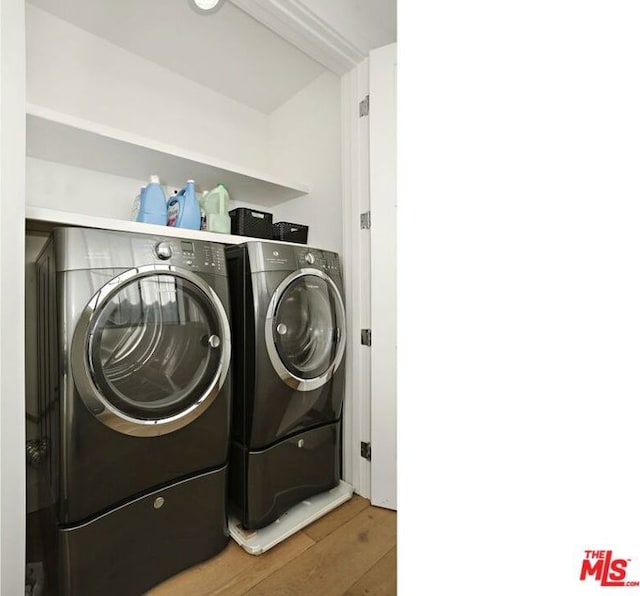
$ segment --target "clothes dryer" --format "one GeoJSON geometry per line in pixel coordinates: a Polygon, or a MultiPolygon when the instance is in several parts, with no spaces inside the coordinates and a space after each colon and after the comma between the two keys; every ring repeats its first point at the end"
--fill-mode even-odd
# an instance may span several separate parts
{"type": "Polygon", "coordinates": [[[230,412],[230,335],[228,286],[223,246],[212,242],[80,228],[58,228],[38,259],[39,396],[42,421],[41,434],[48,447],[43,471],[50,491],[47,567],[51,588],[63,595],[139,594],[171,575],[214,555],[228,543],[226,501],[230,412]]]}
{"type": "Polygon", "coordinates": [[[246,529],[258,529],[271,523],[295,504],[310,496],[333,488],[339,483],[341,455],[341,415],[344,392],[345,312],[342,282],[338,254],[324,250],[272,242],[254,241],[226,248],[232,303],[232,322],[234,330],[234,392],[230,465],[230,508],[246,529]]]}

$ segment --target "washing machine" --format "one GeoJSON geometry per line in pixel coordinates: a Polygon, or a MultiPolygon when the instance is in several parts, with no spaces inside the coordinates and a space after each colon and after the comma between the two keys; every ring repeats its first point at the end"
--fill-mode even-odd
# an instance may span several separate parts
{"type": "Polygon", "coordinates": [[[247,530],[259,529],[273,522],[294,505],[315,494],[329,490],[339,483],[341,463],[341,417],[345,383],[345,312],[342,282],[338,254],[325,250],[265,241],[253,241],[226,248],[232,306],[234,380],[229,505],[233,514],[247,530]]]}
{"type": "Polygon", "coordinates": [[[230,429],[231,351],[228,283],[223,245],[211,242],[81,228],[57,228],[38,259],[39,391],[42,439],[46,448],[42,470],[50,501],[44,526],[47,579],[52,592],[66,595],[139,594],[181,570],[213,556],[228,543],[226,500],[230,429]]]}

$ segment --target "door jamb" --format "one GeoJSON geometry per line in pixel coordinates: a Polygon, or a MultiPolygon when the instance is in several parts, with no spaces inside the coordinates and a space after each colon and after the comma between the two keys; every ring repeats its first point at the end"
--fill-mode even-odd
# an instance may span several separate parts
{"type": "Polygon", "coordinates": [[[368,95],[369,83],[369,64],[367,59],[342,77],[342,118],[343,270],[345,287],[347,318],[346,385],[343,420],[343,479],[352,485],[355,492],[366,498],[370,498],[371,468],[370,461],[361,456],[361,443],[370,443],[371,424],[370,411],[371,388],[370,375],[370,348],[361,344],[361,329],[370,329],[370,232],[360,227],[360,214],[369,211],[369,128],[368,117],[360,117],[359,104],[368,95]]]}

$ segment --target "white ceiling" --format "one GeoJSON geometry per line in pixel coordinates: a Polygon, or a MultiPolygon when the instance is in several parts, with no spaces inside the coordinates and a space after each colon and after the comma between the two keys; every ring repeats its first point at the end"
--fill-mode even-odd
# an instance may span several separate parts
{"type": "MultiPolygon", "coordinates": [[[[31,4],[152,62],[159,64],[211,89],[267,114],[282,104],[327,69],[227,0],[213,13],[200,14],[191,7],[191,0],[27,0],[31,4]]],[[[395,41],[395,0],[299,0],[366,55],[369,49],[395,41]]]]}
{"type": "Polygon", "coordinates": [[[362,54],[367,55],[370,50],[395,42],[397,38],[397,13],[396,0],[301,0],[312,12],[328,23],[341,35],[360,50],[362,54]]]}

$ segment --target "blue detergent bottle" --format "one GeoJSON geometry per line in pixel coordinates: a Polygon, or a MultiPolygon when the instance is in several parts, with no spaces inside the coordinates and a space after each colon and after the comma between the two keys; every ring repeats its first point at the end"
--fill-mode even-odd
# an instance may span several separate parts
{"type": "Polygon", "coordinates": [[[167,225],[175,227],[200,230],[201,224],[201,218],[200,207],[196,196],[194,180],[188,180],[187,185],[171,198],[168,204],[168,220],[167,225]]]}
{"type": "Polygon", "coordinates": [[[166,226],[168,217],[167,204],[163,188],[160,184],[159,179],[157,175],[152,175],[148,184],[140,190],[139,206],[136,217],[136,221],[145,223],[149,223],[166,226]]]}

